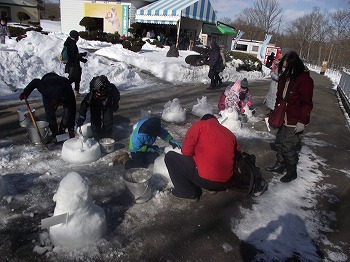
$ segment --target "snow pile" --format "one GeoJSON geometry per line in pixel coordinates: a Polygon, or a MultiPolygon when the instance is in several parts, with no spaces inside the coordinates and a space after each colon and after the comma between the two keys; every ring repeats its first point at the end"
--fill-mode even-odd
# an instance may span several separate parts
{"type": "Polygon", "coordinates": [[[240,119],[239,121],[239,116],[237,111],[231,107],[220,111],[221,118],[218,118],[218,120],[223,126],[227,128],[233,133],[235,133],[235,131],[240,130],[242,125],[240,119]]]}
{"type": "Polygon", "coordinates": [[[206,114],[213,114],[213,107],[212,105],[208,103],[207,98],[208,97],[204,96],[200,99],[197,98],[197,102],[199,102],[193,106],[192,110],[192,114],[201,118],[206,114]]]}
{"type": "Polygon", "coordinates": [[[69,217],[68,222],[63,224],[59,224],[51,227],[49,233],[51,241],[55,246],[63,247],[70,250],[79,249],[101,239],[105,235],[107,228],[106,219],[104,211],[102,208],[94,204],[91,196],[87,182],[76,172],[69,172],[61,181],[57,192],[52,199],[57,203],[54,212],[54,216],[55,216],[69,212],[69,217]]]}
{"type": "Polygon", "coordinates": [[[169,101],[164,105],[164,109],[162,113],[162,119],[165,121],[169,122],[180,123],[185,122],[186,118],[186,109],[182,108],[182,107],[178,98],[176,98],[172,100],[174,101],[169,101]]]}
{"type": "Polygon", "coordinates": [[[76,163],[80,164],[85,163],[89,163],[93,162],[97,160],[101,157],[101,151],[99,143],[93,139],[88,138],[80,136],[76,138],[69,139],[65,141],[62,147],[62,154],[61,152],[62,159],[70,163],[76,163]]]}

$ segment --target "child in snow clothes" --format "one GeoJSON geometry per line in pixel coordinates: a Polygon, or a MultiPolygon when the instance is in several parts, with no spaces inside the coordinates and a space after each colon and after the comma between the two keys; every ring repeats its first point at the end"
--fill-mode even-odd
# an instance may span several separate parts
{"type": "Polygon", "coordinates": [[[7,26],[6,20],[2,19],[1,18],[0,31],[0,42],[1,44],[5,44],[5,36],[8,36],[10,39],[10,33],[7,26]]]}
{"type": "Polygon", "coordinates": [[[104,137],[111,137],[112,133],[113,125],[113,112],[117,111],[119,107],[120,93],[114,84],[110,83],[106,76],[102,75],[93,78],[90,83],[90,92],[86,95],[81,104],[79,113],[79,117],[77,121],[77,126],[80,127],[85,121],[88,108],[90,108],[91,116],[91,128],[93,137],[97,140],[104,137]]]}
{"type": "Polygon", "coordinates": [[[238,113],[242,113],[246,112],[244,108],[247,104],[249,108],[252,104],[252,97],[249,92],[248,86],[248,82],[246,78],[245,77],[242,81],[238,80],[236,81],[234,85],[232,85],[228,86],[221,96],[219,102],[218,106],[219,110],[223,110],[229,108],[234,108],[238,113]]]}
{"type": "Polygon", "coordinates": [[[181,144],[172,137],[168,132],[168,131],[161,127],[161,119],[158,117],[151,117],[149,118],[143,119],[138,122],[130,137],[129,145],[129,149],[131,153],[131,158],[125,164],[125,169],[144,167],[148,167],[148,165],[154,162],[156,158],[160,155],[158,146],[153,145],[157,138],[158,137],[167,142],[174,148],[176,147],[181,148],[181,144]]]}

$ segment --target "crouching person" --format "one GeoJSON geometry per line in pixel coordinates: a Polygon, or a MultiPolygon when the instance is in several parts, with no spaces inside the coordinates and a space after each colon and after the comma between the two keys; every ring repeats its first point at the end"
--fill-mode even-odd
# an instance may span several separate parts
{"type": "Polygon", "coordinates": [[[56,142],[56,136],[59,134],[64,134],[67,127],[69,133],[69,137],[71,138],[75,137],[74,127],[75,123],[76,106],[76,102],[74,94],[70,83],[68,79],[60,76],[53,72],[46,74],[40,79],[34,79],[28,84],[19,97],[20,100],[26,99],[31,93],[35,88],[41,93],[46,116],[46,120],[49,124],[49,127],[52,134],[52,142],[56,142]],[[63,113],[61,121],[58,127],[56,116],[56,112],[59,106],[63,106],[63,113]]]}
{"type": "Polygon", "coordinates": [[[125,162],[125,169],[136,168],[147,168],[150,164],[154,163],[155,159],[160,155],[160,151],[158,146],[154,145],[157,138],[158,137],[167,142],[175,148],[176,147],[181,148],[181,144],[172,137],[161,125],[161,119],[158,117],[152,117],[143,119],[138,122],[130,137],[129,145],[129,149],[131,154],[131,158],[125,162]]]}
{"type": "Polygon", "coordinates": [[[181,148],[182,154],[177,153],[173,151],[168,152],[165,156],[165,163],[169,172],[170,177],[173,183],[174,187],[171,193],[174,197],[192,202],[197,202],[202,192],[202,188],[212,191],[220,191],[232,187],[232,180],[234,169],[234,157],[240,152],[240,148],[235,136],[230,130],[220,124],[218,120],[212,114],[206,114],[197,122],[192,125],[186,134],[181,148]]]}
{"type": "Polygon", "coordinates": [[[102,75],[93,78],[90,83],[90,91],[84,98],[80,106],[79,115],[77,122],[77,127],[81,127],[85,120],[88,109],[90,109],[91,117],[91,125],[92,135],[97,141],[102,138],[107,137],[111,137],[113,129],[113,112],[117,111],[119,108],[120,93],[114,84],[110,83],[106,76],[102,75]]]}

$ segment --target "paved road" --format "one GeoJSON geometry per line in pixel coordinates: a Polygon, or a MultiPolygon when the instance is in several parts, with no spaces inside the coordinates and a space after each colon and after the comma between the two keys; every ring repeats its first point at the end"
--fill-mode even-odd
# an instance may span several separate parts
{"type": "MultiPolygon", "coordinates": [[[[213,196],[204,195],[199,203],[186,205],[169,204],[169,206],[162,206],[153,216],[149,210],[142,211],[142,204],[136,213],[125,214],[132,205],[130,198],[123,194],[116,196],[112,194],[114,190],[109,184],[115,172],[123,172],[122,167],[117,167],[117,171],[94,169],[94,175],[89,177],[91,184],[95,183],[110,190],[109,200],[105,202],[106,196],[99,195],[98,190],[93,190],[96,202],[107,210],[117,206],[119,210],[107,212],[111,234],[107,238],[110,244],[105,247],[114,250],[123,250],[119,255],[120,261],[250,261],[258,251],[238,238],[231,230],[231,217],[241,217],[240,207],[250,207],[254,203],[253,199],[246,198],[236,192],[221,192],[213,196]],[[133,216],[134,224],[127,233],[119,233],[121,218],[133,216]],[[232,248],[228,253],[222,247],[223,243],[229,243],[232,248]],[[144,220],[140,215],[143,211],[148,219],[144,220]]],[[[313,148],[317,155],[325,159],[326,166],[322,170],[327,176],[322,183],[328,183],[335,186],[327,190],[340,201],[328,202],[328,198],[319,199],[316,209],[334,212],[336,219],[331,225],[333,232],[322,232],[334,245],[340,241],[348,244],[348,249],[344,250],[349,258],[350,230],[349,178],[338,170],[350,170],[349,154],[350,148],[350,134],[331,83],[326,77],[312,73],[315,82],[314,105],[310,124],[306,131],[317,134],[318,139],[327,142],[327,146],[313,148]]],[[[140,110],[150,110],[159,109],[158,114],[167,101],[177,97],[181,100],[181,104],[190,111],[196,98],[206,95],[210,103],[216,105],[222,90],[209,91],[203,86],[173,86],[165,88],[166,84],[147,90],[123,92],[120,107],[115,118],[118,125],[127,126],[137,120],[140,115],[140,110]]],[[[9,241],[0,240],[0,251],[8,259],[19,259],[15,261],[46,261],[45,257],[31,253],[32,243],[21,239],[21,235],[37,236],[37,231],[31,225],[21,227],[1,228],[0,235],[9,241]],[[24,227],[28,232],[22,233],[24,227]]],[[[23,103],[15,101],[0,103],[0,138],[13,140],[15,145],[24,143],[27,139],[25,130],[19,127],[16,111],[23,103]]],[[[274,162],[275,154],[270,148],[271,141],[254,138],[240,138],[239,142],[243,150],[256,154],[258,158],[258,165],[264,167],[274,162]]],[[[269,80],[258,80],[249,82],[250,89],[253,94],[258,116],[263,117],[268,111],[261,102],[269,87],[269,80]]],[[[30,102],[39,118],[44,118],[40,100],[30,102]]],[[[127,133],[116,133],[119,144],[127,144],[127,133]]],[[[256,130],[266,130],[265,123],[260,122],[253,124],[256,130]]],[[[52,204],[42,213],[43,218],[53,208],[52,204]]],[[[265,177],[269,180],[273,175],[266,172],[265,177]]],[[[189,115],[189,122],[196,121],[194,117],[189,115]]],[[[296,257],[291,257],[289,261],[299,261],[296,257]]],[[[116,261],[114,257],[104,261],[116,261]]],[[[323,246],[319,247],[321,258],[323,246]]],[[[53,197],[49,193],[46,197],[53,197]]]]}

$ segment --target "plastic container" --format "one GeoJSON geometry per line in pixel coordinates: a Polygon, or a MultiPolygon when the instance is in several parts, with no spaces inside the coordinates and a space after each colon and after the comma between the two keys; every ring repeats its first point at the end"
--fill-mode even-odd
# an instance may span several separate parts
{"type": "Polygon", "coordinates": [[[123,179],[126,186],[133,196],[136,203],[143,203],[147,201],[151,198],[151,194],[152,192],[151,187],[149,183],[152,176],[151,171],[145,168],[134,168],[132,169],[131,169],[123,175],[123,179]]]}
{"type": "Polygon", "coordinates": [[[43,143],[46,143],[48,139],[49,129],[49,123],[45,121],[36,121],[37,126],[40,133],[43,141],[41,141],[39,136],[37,130],[33,124],[34,123],[29,123],[27,126],[28,135],[31,143],[32,143],[36,145],[43,143]]]}
{"type": "Polygon", "coordinates": [[[101,150],[102,153],[106,153],[106,154],[114,152],[115,140],[111,138],[104,138],[100,140],[99,141],[99,142],[101,150]]]}
{"type": "MultiPolygon", "coordinates": [[[[17,109],[17,111],[18,116],[19,124],[22,127],[27,127],[28,124],[31,123],[31,119],[28,110],[23,108],[21,108],[17,109]]],[[[35,109],[31,109],[33,115],[35,118],[35,109]]]]}

